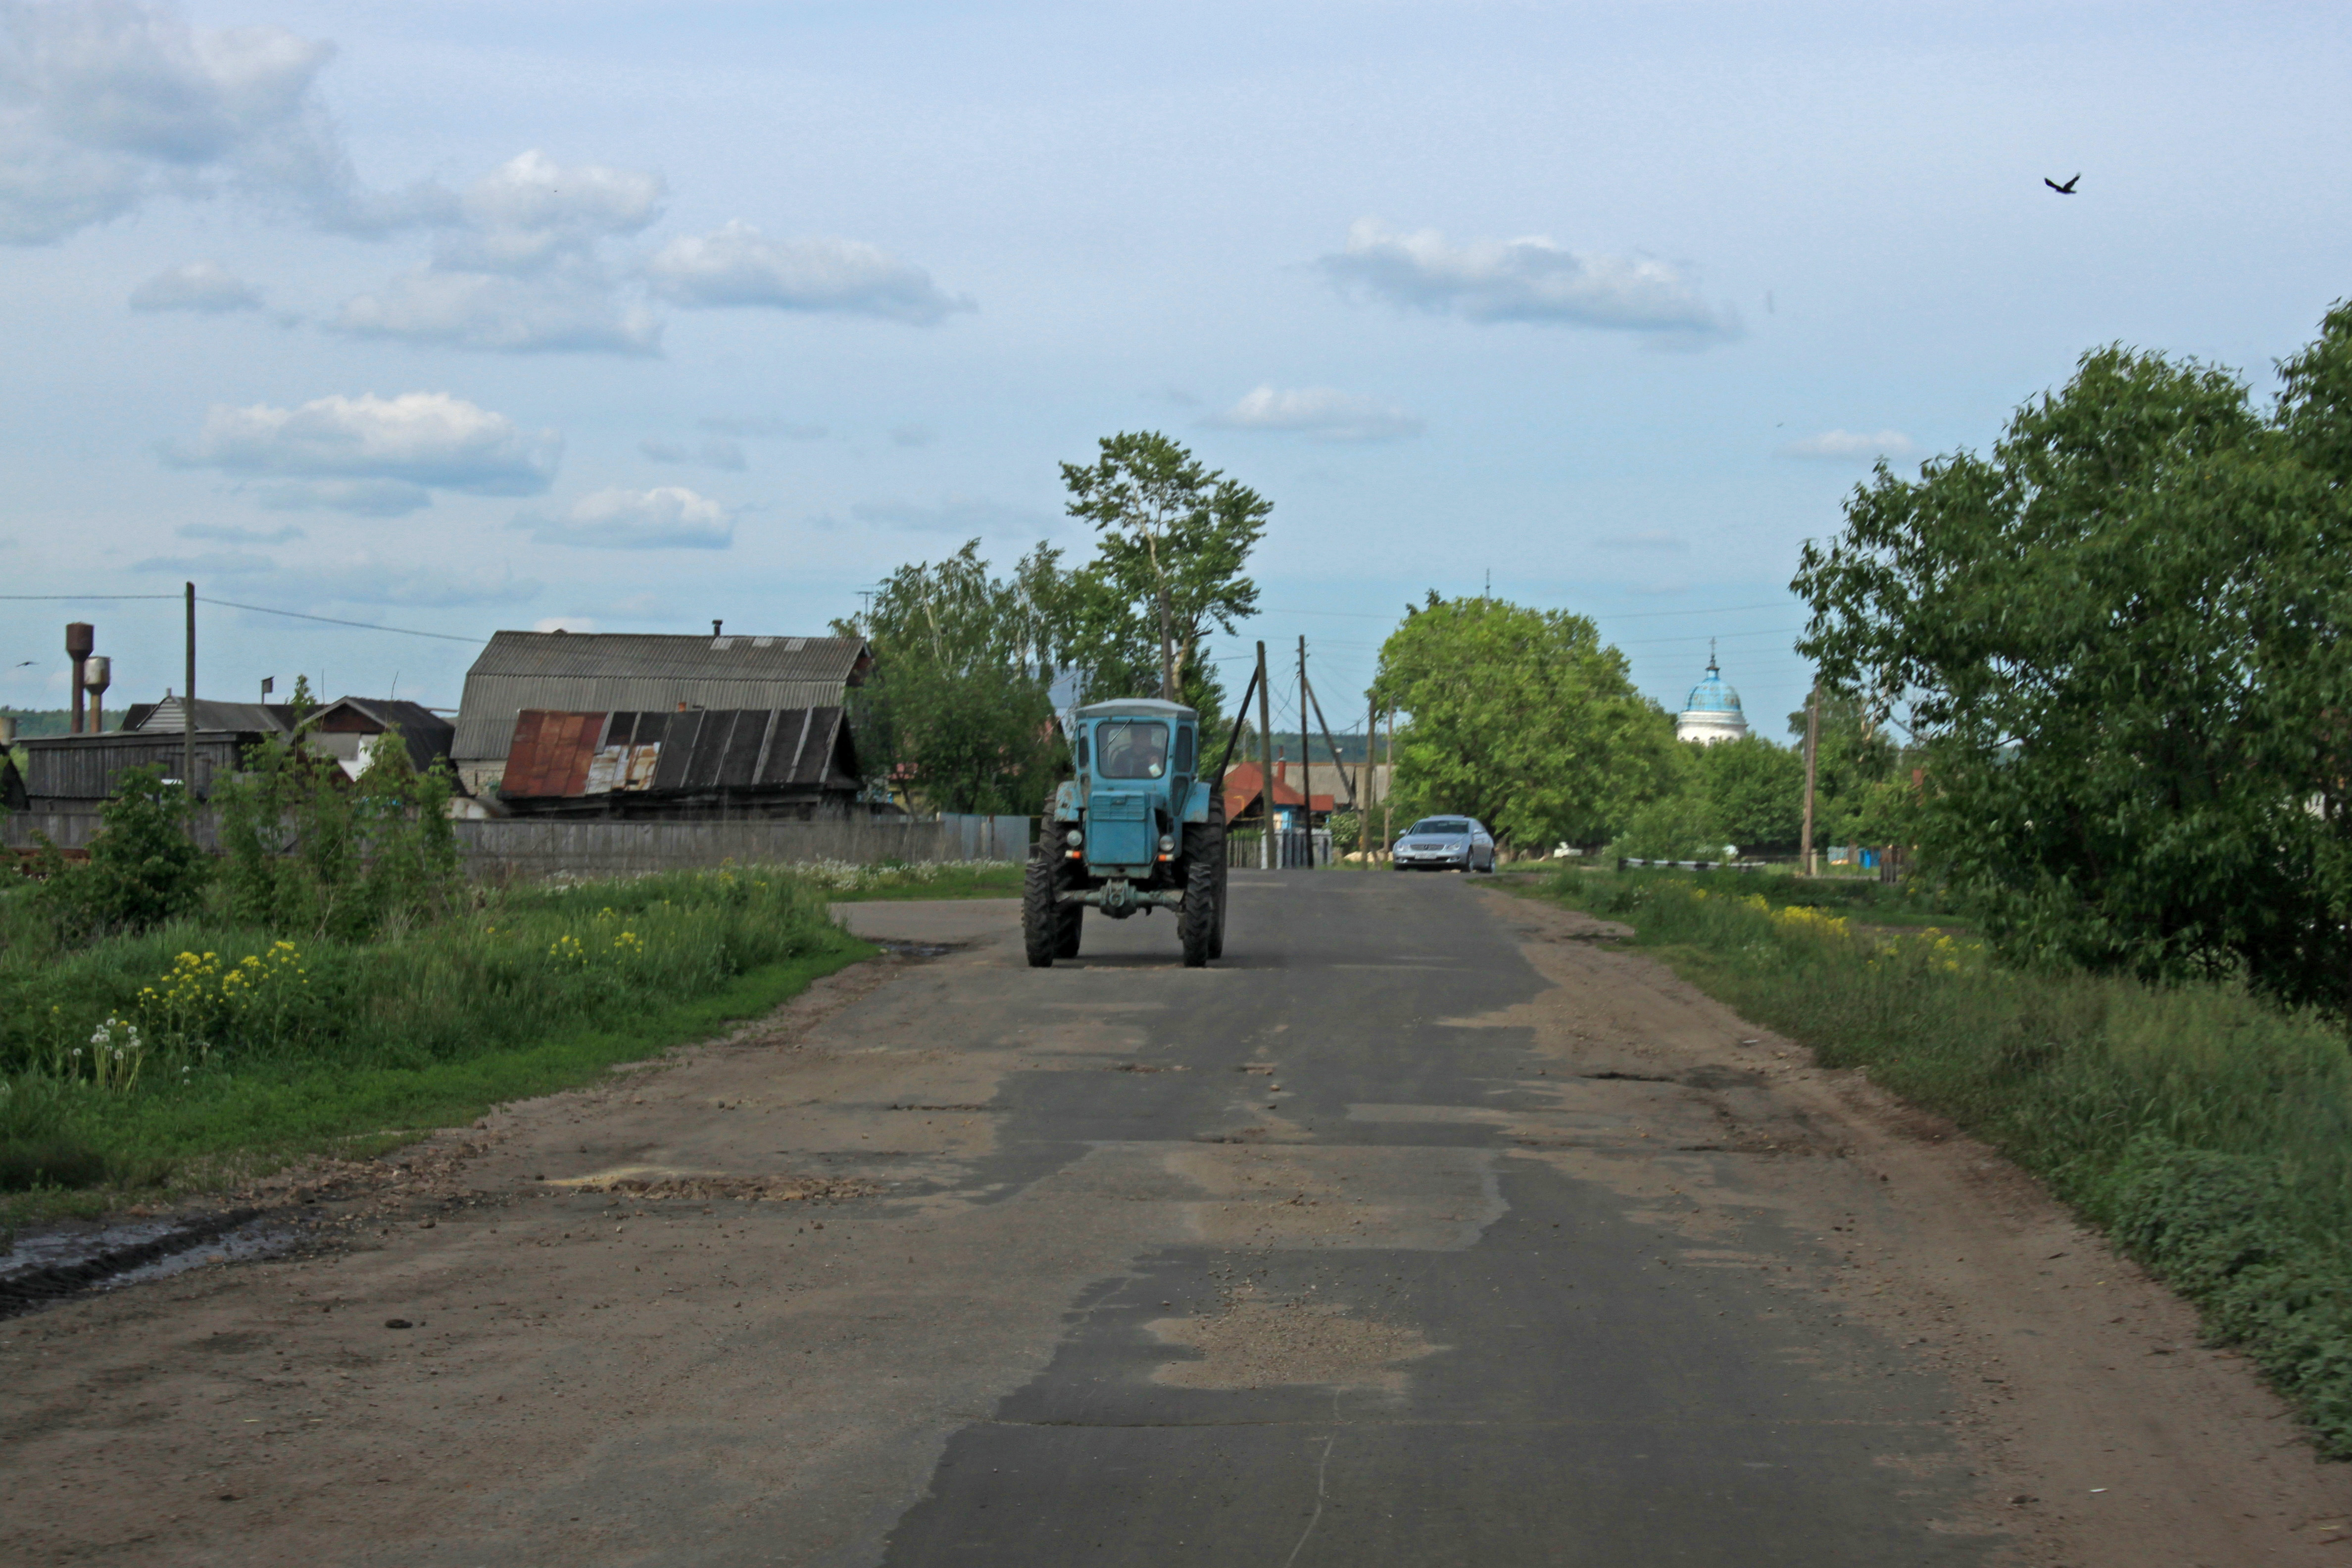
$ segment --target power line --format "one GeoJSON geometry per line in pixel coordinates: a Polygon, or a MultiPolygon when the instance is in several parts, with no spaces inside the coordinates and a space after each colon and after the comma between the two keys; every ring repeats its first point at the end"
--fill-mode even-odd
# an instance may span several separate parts
{"type": "Polygon", "coordinates": [[[473,646],[482,646],[488,639],[364,623],[298,612],[293,612],[214,599],[198,595],[198,602],[215,605],[344,626],[465,643],[473,646]]]}
{"type": "MultiPolygon", "coordinates": [[[[459,642],[481,647],[488,639],[385,626],[220,600],[198,595],[198,602],[213,605],[351,627],[459,642]]],[[[0,601],[44,601],[85,602],[156,600],[181,601],[184,596],[180,594],[104,595],[0,595],[0,601]]]]}

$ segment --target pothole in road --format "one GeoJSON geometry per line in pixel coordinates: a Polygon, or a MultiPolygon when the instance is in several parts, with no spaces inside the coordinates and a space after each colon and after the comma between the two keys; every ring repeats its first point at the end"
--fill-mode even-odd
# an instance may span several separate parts
{"type": "Polygon", "coordinates": [[[11,1316],[89,1292],[162,1279],[215,1263],[270,1258],[291,1250],[301,1238],[298,1228],[283,1220],[248,1209],[216,1215],[138,1221],[84,1231],[63,1230],[21,1238],[0,1258],[0,1317],[11,1316]]]}
{"type": "Polygon", "coordinates": [[[1209,1316],[1158,1320],[1147,1325],[1161,1342],[1199,1351],[1198,1360],[1165,1363],[1153,1373],[1154,1382],[1176,1387],[1226,1390],[1291,1384],[1402,1387],[1403,1374],[1396,1363],[1423,1357],[1440,1349],[1413,1328],[1350,1315],[1341,1309],[1301,1302],[1242,1302],[1209,1316]]]}
{"type": "Polygon", "coordinates": [[[609,1194],[656,1200],[705,1201],[719,1198],[755,1201],[832,1201],[872,1195],[883,1190],[879,1184],[857,1179],[793,1175],[737,1176],[712,1173],[688,1173],[636,1165],[546,1182],[546,1185],[588,1193],[609,1194]]]}

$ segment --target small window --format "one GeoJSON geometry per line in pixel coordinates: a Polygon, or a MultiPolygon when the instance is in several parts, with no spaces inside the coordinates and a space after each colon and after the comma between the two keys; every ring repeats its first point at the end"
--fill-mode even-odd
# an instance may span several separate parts
{"type": "Polygon", "coordinates": [[[1098,726],[1098,738],[1101,742],[1100,774],[1106,778],[1160,778],[1166,771],[1169,740],[1166,723],[1133,721],[1106,721],[1098,726]]]}
{"type": "Polygon", "coordinates": [[[1088,764],[1089,755],[1088,737],[1086,731],[1081,729],[1077,737],[1076,752],[1076,766],[1083,771],[1088,764]]]}
{"type": "Polygon", "coordinates": [[[1195,736],[1193,729],[1188,725],[1178,728],[1175,752],[1171,771],[1177,774],[1189,776],[1193,770],[1195,736]]]}

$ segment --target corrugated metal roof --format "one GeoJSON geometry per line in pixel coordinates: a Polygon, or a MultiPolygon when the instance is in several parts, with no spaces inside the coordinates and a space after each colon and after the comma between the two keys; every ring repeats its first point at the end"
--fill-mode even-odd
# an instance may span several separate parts
{"type": "Polygon", "coordinates": [[[856,787],[856,760],[840,706],[805,708],[589,712],[525,710],[516,719],[499,794],[517,799],[562,798],[615,793],[667,794],[712,790],[844,789],[856,787]]]}
{"type": "Polygon", "coordinates": [[[459,761],[488,761],[507,755],[518,716],[526,710],[589,712],[675,710],[680,702],[709,710],[840,706],[847,688],[861,682],[871,658],[865,644],[855,638],[728,636],[716,637],[622,634],[501,633],[496,634],[467,675],[453,753],[459,761]]]}
{"type": "MultiPolygon", "coordinates": [[[[293,710],[289,706],[215,700],[199,697],[194,702],[198,731],[236,731],[251,734],[283,734],[292,731],[293,710]]],[[[171,695],[159,703],[136,705],[126,713],[125,729],[149,732],[181,733],[184,728],[184,699],[171,695]]]]}

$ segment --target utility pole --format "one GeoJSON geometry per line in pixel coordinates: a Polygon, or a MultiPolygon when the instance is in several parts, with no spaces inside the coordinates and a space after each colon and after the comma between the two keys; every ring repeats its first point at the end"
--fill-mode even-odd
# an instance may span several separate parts
{"type": "Polygon", "coordinates": [[[195,590],[192,581],[184,584],[185,661],[184,706],[183,778],[192,814],[194,808],[196,784],[194,771],[195,737],[196,646],[195,590]]]}
{"type": "Polygon", "coordinates": [[[1256,644],[1256,687],[1258,697],[1261,763],[1261,805],[1264,831],[1261,840],[1261,869],[1273,869],[1274,797],[1273,752],[1265,645],[1261,641],[1256,644]]]}
{"type": "Polygon", "coordinates": [[[1383,752],[1391,771],[1391,786],[1383,804],[1383,847],[1387,847],[1394,843],[1393,827],[1393,793],[1395,782],[1395,765],[1393,753],[1394,711],[1391,708],[1387,714],[1386,739],[1383,752]]]}
{"type": "MultiPolygon", "coordinates": [[[[1308,692],[1306,664],[1306,639],[1302,634],[1298,639],[1299,710],[1302,775],[1299,789],[1302,797],[1301,820],[1311,830],[1311,756],[1308,730],[1308,692]]],[[[1311,837],[1308,863],[1312,867],[1311,837]]]]}
{"type": "Polygon", "coordinates": [[[1374,760],[1378,716],[1377,704],[1368,699],[1367,728],[1364,733],[1365,755],[1360,818],[1360,848],[1364,852],[1364,863],[1369,869],[1373,864],[1371,812],[1375,799],[1376,769],[1374,760]]]}
{"type": "Polygon", "coordinates": [[[1805,784],[1801,849],[1801,862],[1808,878],[1817,874],[1813,847],[1819,722],[1820,685],[1817,679],[1809,696],[1805,748],[1805,784]]]}

